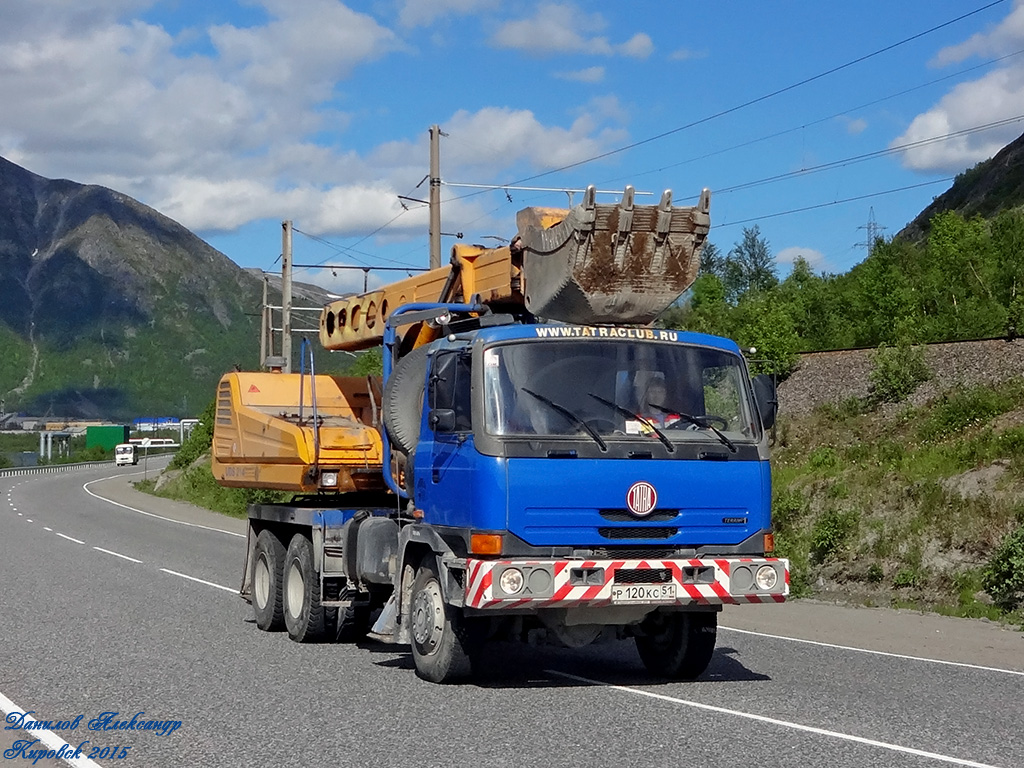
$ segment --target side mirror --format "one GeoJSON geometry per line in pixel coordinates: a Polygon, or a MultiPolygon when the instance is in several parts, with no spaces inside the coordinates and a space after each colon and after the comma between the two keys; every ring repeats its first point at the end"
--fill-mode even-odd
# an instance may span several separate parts
{"type": "Polygon", "coordinates": [[[452,409],[437,408],[430,411],[428,415],[428,422],[432,430],[436,432],[454,432],[456,427],[456,420],[455,411],[452,409]]]}
{"type": "Polygon", "coordinates": [[[755,400],[764,430],[771,429],[775,423],[778,409],[776,387],[773,378],[766,374],[761,374],[753,378],[752,382],[755,400]]]}

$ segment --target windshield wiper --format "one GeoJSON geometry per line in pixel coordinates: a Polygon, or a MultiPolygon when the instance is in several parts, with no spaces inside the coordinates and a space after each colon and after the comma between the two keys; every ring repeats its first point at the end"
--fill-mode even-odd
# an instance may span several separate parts
{"type": "Polygon", "coordinates": [[[674,452],[675,449],[672,443],[658,427],[650,420],[640,415],[635,413],[613,401],[607,399],[592,393],[588,392],[588,395],[598,401],[614,409],[628,419],[632,420],[635,419],[640,421],[646,426],[651,429],[658,438],[666,447],[669,452],[674,452]]]}
{"type": "Polygon", "coordinates": [[[674,415],[700,428],[712,431],[718,438],[732,453],[736,453],[737,449],[734,443],[718,429],[711,424],[706,420],[700,418],[683,412],[651,404],[650,407],[668,415],[674,415]]]}
{"type": "Polygon", "coordinates": [[[598,444],[602,451],[607,451],[607,445],[597,432],[591,427],[580,417],[564,406],[543,395],[537,393],[525,387],[521,387],[521,391],[525,392],[539,400],[563,415],[575,424],[583,428],[594,440],[598,444]]]}

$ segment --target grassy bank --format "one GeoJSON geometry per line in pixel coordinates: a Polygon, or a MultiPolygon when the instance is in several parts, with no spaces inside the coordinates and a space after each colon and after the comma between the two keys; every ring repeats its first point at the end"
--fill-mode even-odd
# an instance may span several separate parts
{"type": "Polygon", "coordinates": [[[137,489],[160,497],[183,501],[234,517],[246,519],[248,505],[254,503],[277,503],[291,499],[291,494],[255,489],[226,488],[217,484],[211,472],[208,455],[201,457],[183,470],[170,469],[157,489],[158,480],[151,479],[134,483],[137,489]]]}
{"type": "Polygon", "coordinates": [[[781,420],[774,457],[774,518],[780,552],[793,560],[793,593],[850,600],[868,604],[919,607],[954,615],[1024,621],[1020,608],[1024,586],[1024,381],[1011,381],[999,385],[956,389],[921,408],[889,405],[874,409],[859,400],[828,406],[801,420],[781,420]]]}

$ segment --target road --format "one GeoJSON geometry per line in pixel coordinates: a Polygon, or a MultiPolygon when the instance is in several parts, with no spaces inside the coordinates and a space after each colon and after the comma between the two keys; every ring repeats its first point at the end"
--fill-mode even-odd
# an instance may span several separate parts
{"type": "MultiPolygon", "coordinates": [[[[44,476],[0,477],[0,639],[4,647],[0,699],[44,722],[82,719],[75,728],[54,732],[68,743],[97,751],[91,766],[452,766],[818,766],[1024,766],[1024,635],[984,622],[802,602],[770,607],[738,606],[723,613],[718,649],[706,676],[694,683],[655,683],[645,674],[630,642],[575,651],[499,648],[488,655],[488,674],[473,684],[446,688],[417,679],[407,650],[378,644],[305,646],[255,629],[249,606],[236,596],[244,554],[243,522],[135,493],[127,483],[139,469],[105,467],[44,476]],[[109,724],[133,719],[153,724],[154,730],[89,730],[107,711],[109,724]]],[[[1,730],[0,748],[38,733],[1,730]]],[[[23,754],[7,753],[6,766],[33,765],[23,754]]]]}

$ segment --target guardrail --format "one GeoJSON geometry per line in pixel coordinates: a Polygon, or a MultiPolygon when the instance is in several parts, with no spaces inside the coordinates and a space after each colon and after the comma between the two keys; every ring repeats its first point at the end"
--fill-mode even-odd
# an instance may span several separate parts
{"type": "Polygon", "coordinates": [[[0,469],[0,477],[14,476],[32,474],[47,474],[76,469],[105,466],[114,466],[114,460],[108,461],[83,462],[75,463],[46,465],[42,465],[31,467],[17,467],[0,469]]]}
{"type": "MultiPolygon", "coordinates": [[[[47,474],[70,470],[90,468],[105,466],[114,466],[116,462],[112,459],[110,460],[33,466],[29,467],[13,467],[0,469],[0,477],[4,477],[33,474],[47,474]]],[[[153,450],[147,453],[143,452],[139,457],[141,461],[149,456],[156,458],[173,455],[175,451],[171,450],[162,451],[158,448],[165,448],[170,446],[157,446],[157,450],[153,450]]]]}

